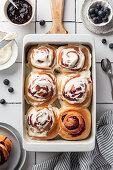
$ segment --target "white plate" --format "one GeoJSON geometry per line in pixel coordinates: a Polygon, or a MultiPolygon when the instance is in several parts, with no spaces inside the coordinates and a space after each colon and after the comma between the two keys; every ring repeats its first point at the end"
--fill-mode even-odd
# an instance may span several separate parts
{"type": "MultiPolygon", "coordinates": [[[[21,170],[21,168],[22,168],[25,162],[25,159],[26,159],[26,151],[23,149],[23,147],[22,147],[22,139],[21,136],[18,131],[14,128],[13,127],[5,123],[2,123],[0,122],[0,126],[2,126],[7,128],[12,131],[16,136],[18,139],[20,144],[20,148],[21,148],[21,155],[20,155],[20,159],[16,167],[15,170],[21,170]]],[[[0,168],[2,168],[0,167],[0,168]]],[[[1,170],[1,169],[0,169],[1,170]]],[[[7,169],[8,170],[8,169],[7,169]]],[[[12,170],[12,169],[11,170],[12,170]]]]}
{"type": "MultiPolygon", "coordinates": [[[[3,70],[8,68],[14,64],[15,63],[18,56],[18,48],[17,44],[15,40],[13,40],[12,51],[12,56],[11,57],[8,61],[8,62],[2,65],[0,65],[0,70],[3,70]]],[[[0,40],[7,34],[5,33],[0,31],[0,40]]]]}
{"type": "Polygon", "coordinates": [[[5,127],[0,124],[0,135],[3,135],[9,138],[12,142],[13,146],[10,156],[7,161],[7,162],[3,164],[0,168],[0,170],[6,170],[4,169],[11,170],[15,169],[17,165],[19,162],[21,154],[21,150],[20,143],[18,139],[14,133],[6,127],[5,127]]]}
{"type": "Polygon", "coordinates": [[[88,35],[64,34],[47,34],[43,35],[39,34],[33,35],[35,34],[25,35],[23,42],[23,54],[22,69],[23,74],[22,89],[22,115],[23,125],[22,129],[23,129],[22,135],[23,141],[23,146],[26,150],[31,151],[51,152],[75,152],[90,151],[94,149],[95,143],[96,123],[96,75],[95,56],[94,39],[92,36],[88,35]],[[83,140],[77,141],[67,141],[60,138],[60,139],[57,138],[53,140],[44,141],[36,140],[32,140],[27,137],[25,127],[25,112],[26,114],[25,108],[26,106],[24,96],[24,91],[25,73],[26,51],[31,45],[40,44],[47,44],[47,43],[56,45],[72,44],[82,44],[87,45],[91,48],[92,52],[92,71],[91,69],[93,84],[93,92],[91,108],[90,110],[92,115],[92,126],[91,133],[88,138],[83,140]]]}

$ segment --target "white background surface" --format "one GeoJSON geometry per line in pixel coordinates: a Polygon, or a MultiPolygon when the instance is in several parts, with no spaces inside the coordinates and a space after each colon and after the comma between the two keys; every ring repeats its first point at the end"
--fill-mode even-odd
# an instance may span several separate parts
{"type": "MultiPolygon", "coordinates": [[[[0,99],[2,98],[6,99],[7,103],[4,107],[4,105],[0,105],[0,121],[7,123],[13,126],[21,132],[21,82],[21,78],[22,54],[21,56],[22,50],[22,42],[24,35],[31,33],[43,34],[44,33],[48,32],[51,26],[52,22],[52,20],[50,8],[50,0],[34,0],[36,3],[36,14],[33,20],[28,26],[22,27],[13,26],[7,22],[4,16],[3,12],[3,8],[5,0],[1,0],[0,3],[0,31],[14,31],[18,32],[19,36],[18,35],[17,41],[19,48],[19,55],[17,60],[15,64],[10,68],[6,70],[2,71],[0,71],[0,99]],[[7,87],[3,85],[3,81],[6,77],[10,80],[11,84],[10,84],[15,90],[14,94],[10,94],[7,87]],[[46,20],[46,24],[43,27],[39,25],[39,20],[40,20],[42,19],[46,20]]],[[[86,29],[82,23],[80,16],[81,4],[82,0],[65,0],[64,18],[63,19],[65,28],[66,28],[68,32],[75,34],[91,34],[95,37],[96,57],[97,79],[97,118],[101,117],[100,116],[104,111],[113,109],[113,102],[111,98],[111,92],[109,80],[105,73],[102,71],[100,62],[102,58],[109,58],[113,63],[113,50],[110,50],[108,46],[111,41],[113,43],[113,35],[98,36],[91,33],[86,29]],[[109,44],[105,45],[104,46],[101,42],[102,38],[106,38],[109,44]]],[[[33,165],[53,156],[59,153],[43,153],[27,152],[27,157],[26,162],[22,170],[31,170],[33,165]]]]}

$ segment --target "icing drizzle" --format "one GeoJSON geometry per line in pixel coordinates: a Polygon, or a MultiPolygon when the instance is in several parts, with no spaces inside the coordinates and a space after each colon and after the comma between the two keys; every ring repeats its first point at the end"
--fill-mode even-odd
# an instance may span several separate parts
{"type": "Polygon", "coordinates": [[[68,69],[72,71],[79,71],[83,68],[86,61],[86,57],[88,57],[88,64],[90,68],[91,62],[91,56],[87,48],[83,46],[78,46],[80,47],[76,46],[72,47],[70,46],[66,46],[68,47],[60,47],[57,52],[58,56],[60,57],[60,61],[59,62],[60,66],[66,69],[68,69]],[[84,51],[83,53],[83,49],[87,50],[88,54],[88,56],[85,56],[84,51]]]}
{"type": "Polygon", "coordinates": [[[47,107],[42,109],[37,110],[34,108],[30,111],[28,115],[27,120],[29,126],[28,127],[28,132],[30,136],[42,137],[46,137],[54,122],[54,111],[51,107],[47,107]]]}
{"type": "Polygon", "coordinates": [[[87,94],[89,90],[89,79],[90,78],[86,77],[86,75],[83,75],[83,72],[80,77],[76,77],[76,75],[74,75],[74,74],[70,76],[63,81],[61,82],[63,82],[61,87],[61,91],[63,96],[63,99],[67,101],[68,103],[72,104],[76,103],[80,103],[84,102],[87,97],[87,94]]]}
{"type": "Polygon", "coordinates": [[[43,47],[35,48],[34,48],[30,57],[31,59],[31,64],[36,67],[39,68],[43,68],[50,69],[54,64],[55,57],[54,54],[53,49],[48,47],[42,46],[43,47]]]}
{"type": "Polygon", "coordinates": [[[55,77],[51,74],[47,73],[43,74],[34,73],[32,72],[29,80],[28,91],[28,95],[33,99],[39,102],[49,101],[55,94],[56,92],[56,86],[54,82],[55,81],[55,77]]]}

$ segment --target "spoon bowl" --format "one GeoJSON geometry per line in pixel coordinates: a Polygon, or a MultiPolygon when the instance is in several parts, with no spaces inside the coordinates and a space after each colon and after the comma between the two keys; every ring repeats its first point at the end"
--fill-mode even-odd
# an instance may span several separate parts
{"type": "Polygon", "coordinates": [[[101,64],[101,66],[104,72],[106,72],[107,76],[108,75],[110,81],[111,87],[111,91],[112,99],[113,101],[113,89],[112,76],[112,66],[110,61],[108,60],[110,59],[105,58],[107,59],[102,59],[101,64]]]}
{"type": "Polygon", "coordinates": [[[112,74],[112,70],[111,61],[110,63],[109,59],[105,58],[106,59],[102,59],[101,64],[101,66],[103,70],[104,71],[109,74],[112,74]]]}

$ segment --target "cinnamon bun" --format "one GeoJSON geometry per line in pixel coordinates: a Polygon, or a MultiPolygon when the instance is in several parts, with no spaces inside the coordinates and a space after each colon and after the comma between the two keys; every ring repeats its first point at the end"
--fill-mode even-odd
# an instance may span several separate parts
{"type": "Polygon", "coordinates": [[[26,115],[26,122],[27,132],[30,138],[31,136],[33,140],[34,139],[46,140],[55,138],[58,135],[59,127],[57,115],[57,111],[54,109],[57,109],[50,106],[47,107],[31,107],[28,111],[26,115]]]}
{"type": "Polygon", "coordinates": [[[57,87],[56,80],[55,76],[51,73],[47,72],[42,72],[34,71],[30,73],[27,78],[25,84],[25,92],[26,98],[29,103],[34,106],[45,105],[51,104],[52,103],[56,100],[57,94],[57,87]]]}
{"type": "Polygon", "coordinates": [[[62,138],[68,140],[80,140],[84,139],[88,137],[91,129],[91,115],[88,109],[73,107],[66,107],[68,108],[61,109],[61,110],[59,114],[59,124],[60,128],[59,133],[62,138]]]}
{"type": "Polygon", "coordinates": [[[34,46],[29,50],[28,55],[28,62],[31,67],[38,69],[48,69],[50,70],[55,65],[56,61],[56,54],[55,50],[56,50],[54,47],[50,46],[34,46]]]}
{"type": "Polygon", "coordinates": [[[10,153],[12,149],[12,142],[6,137],[2,135],[0,135],[0,166],[5,163],[8,159],[10,155],[10,153]]]}
{"type": "Polygon", "coordinates": [[[91,66],[91,54],[88,48],[82,45],[78,46],[77,46],[71,45],[73,46],[68,46],[60,47],[57,49],[58,65],[62,68],[69,72],[70,71],[79,72],[88,70],[91,66]]]}
{"type": "Polygon", "coordinates": [[[0,144],[4,145],[9,153],[11,152],[12,148],[12,143],[9,138],[5,137],[7,136],[0,135],[0,144]]]}
{"type": "Polygon", "coordinates": [[[61,105],[71,106],[75,105],[73,106],[84,107],[88,107],[90,105],[92,94],[92,82],[90,76],[90,71],[84,71],[86,72],[82,72],[79,74],[66,74],[62,76],[61,76],[60,80],[60,84],[59,86],[60,92],[59,96],[61,105]]]}

